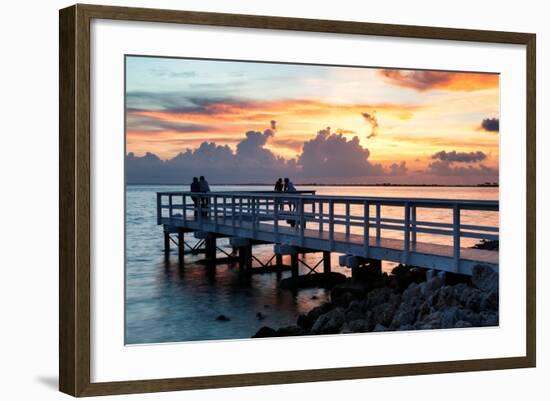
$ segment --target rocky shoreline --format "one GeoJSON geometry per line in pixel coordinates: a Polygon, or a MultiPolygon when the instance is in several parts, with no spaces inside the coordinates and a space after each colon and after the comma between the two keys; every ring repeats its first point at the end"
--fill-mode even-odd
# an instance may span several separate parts
{"type": "Polygon", "coordinates": [[[252,338],[328,334],[457,328],[495,326],[499,325],[499,275],[489,267],[480,265],[474,267],[472,277],[441,272],[436,274],[421,268],[399,265],[390,273],[377,274],[366,271],[362,276],[340,280],[330,290],[330,302],[325,303],[298,317],[295,325],[275,329],[267,326],[262,327],[252,338]]]}

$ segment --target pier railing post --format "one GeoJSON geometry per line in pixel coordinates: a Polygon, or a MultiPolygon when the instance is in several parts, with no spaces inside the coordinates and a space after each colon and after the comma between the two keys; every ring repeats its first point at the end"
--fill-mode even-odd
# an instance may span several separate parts
{"type": "Polygon", "coordinates": [[[275,243],[279,243],[279,204],[278,206],[279,200],[280,199],[276,198],[274,200],[274,229],[275,243]]]}
{"type": "Polygon", "coordinates": [[[404,248],[403,252],[402,263],[406,265],[408,264],[410,245],[410,207],[408,203],[405,203],[404,208],[404,248]]]}
{"type": "Polygon", "coordinates": [[[334,249],[334,202],[333,200],[329,200],[329,246],[331,251],[335,250],[334,249]]]}
{"type": "Polygon", "coordinates": [[[349,240],[350,234],[350,204],[351,203],[347,202],[345,204],[345,217],[346,225],[345,227],[346,239],[349,240]]]}
{"type": "Polygon", "coordinates": [[[187,196],[184,194],[182,197],[182,209],[183,207],[182,214],[183,225],[185,228],[187,217],[186,219],[187,211],[187,205],[186,200],[187,196]]]}
{"type": "Polygon", "coordinates": [[[158,193],[157,194],[157,225],[159,225],[161,224],[162,212],[162,206],[161,208],[162,202],[162,194],[158,193]]]}
{"type": "Polygon", "coordinates": [[[218,196],[213,196],[213,212],[215,231],[218,232],[218,196]]]}
{"type": "Polygon", "coordinates": [[[416,221],[417,219],[416,214],[417,210],[416,205],[412,205],[411,208],[411,239],[412,245],[414,250],[416,246],[417,235],[416,226],[416,221]]]}
{"type": "Polygon", "coordinates": [[[319,209],[318,207],[319,213],[319,221],[318,225],[319,229],[319,233],[323,233],[322,232],[324,228],[324,221],[323,206],[323,202],[321,199],[319,202],[319,209]]]}
{"type": "Polygon", "coordinates": [[[173,198],[171,193],[169,196],[169,218],[172,219],[173,213],[173,198]]]}
{"type": "Polygon", "coordinates": [[[305,227],[304,204],[303,199],[303,198],[300,197],[298,203],[299,211],[299,215],[300,245],[302,246],[304,245],[305,227]]]}
{"type": "Polygon", "coordinates": [[[455,272],[458,272],[460,267],[460,211],[460,207],[457,203],[453,207],[453,248],[454,266],[455,272]]]}
{"type": "Polygon", "coordinates": [[[381,238],[381,206],[380,204],[376,204],[376,238],[377,242],[379,242],[381,238]]]}
{"type": "Polygon", "coordinates": [[[366,200],[363,205],[364,209],[364,223],[363,227],[364,245],[364,254],[365,258],[368,258],[369,254],[369,243],[370,233],[369,235],[370,229],[370,206],[369,204],[366,200]]]}

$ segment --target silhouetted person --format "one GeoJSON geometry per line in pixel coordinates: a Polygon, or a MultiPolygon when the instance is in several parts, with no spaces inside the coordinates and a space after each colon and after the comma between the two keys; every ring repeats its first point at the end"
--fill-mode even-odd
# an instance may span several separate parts
{"type": "MultiPolygon", "coordinates": [[[[197,177],[193,177],[190,187],[191,192],[200,192],[200,186],[199,181],[197,177]]],[[[200,204],[200,197],[198,196],[192,196],[192,198],[194,205],[194,215],[195,219],[197,218],[198,214],[198,208],[200,204]]]]}
{"type": "MultiPolygon", "coordinates": [[[[210,192],[210,188],[208,183],[204,176],[200,176],[199,180],[199,184],[200,192],[202,193],[206,193],[210,192]]],[[[206,210],[209,206],[209,199],[206,195],[201,198],[201,202],[202,216],[207,216],[208,214],[207,210],[206,210]]]]}
{"type": "MultiPolygon", "coordinates": [[[[294,185],[287,176],[284,180],[284,191],[289,193],[293,193],[297,191],[294,185]]],[[[289,209],[291,212],[296,209],[296,205],[293,201],[289,201],[289,209]]],[[[295,220],[290,220],[289,223],[291,227],[293,227],[297,224],[295,220]]]]}
{"type": "Polygon", "coordinates": [[[274,187],[274,191],[277,192],[282,192],[284,188],[283,183],[283,182],[282,178],[279,178],[276,182],[274,187]]]}

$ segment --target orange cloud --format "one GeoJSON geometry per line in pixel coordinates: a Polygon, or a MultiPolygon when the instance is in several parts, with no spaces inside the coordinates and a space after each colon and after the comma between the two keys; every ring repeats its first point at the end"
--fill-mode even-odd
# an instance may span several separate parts
{"type": "Polygon", "coordinates": [[[468,92],[487,89],[498,88],[499,84],[499,75],[486,73],[461,73],[438,71],[416,71],[404,70],[384,69],[378,72],[388,83],[398,86],[423,91],[438,89],[440,90],[459,91],[464,91],[468,92]]]}

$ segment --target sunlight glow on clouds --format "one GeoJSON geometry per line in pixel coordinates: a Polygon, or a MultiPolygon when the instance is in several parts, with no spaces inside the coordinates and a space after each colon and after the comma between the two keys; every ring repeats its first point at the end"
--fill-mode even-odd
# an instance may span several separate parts
{"type": "Polygon", "coordinates": [[[499,78],[497,74],[381,69],[142,57],[127,57],[126,134],[129,173],[135,181],[144,182],[160,174],[164,176],[155,182],[186,182],[190,173],[180,177],[178,168],[208,170],[212,182],[238,182],[235,178],[228,180],[222,173],[230,166],[234,173],[251,180],[270,182],[274,175],[291,175],[303,180],[358,183],[392,182],[397,183],[473,183],[498,181],[499,132],[499,78]],[[249,176],[245,168],[253,169],[255,176],[249,176]]]}

